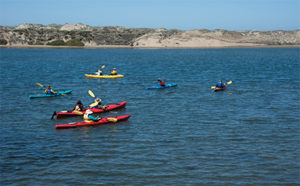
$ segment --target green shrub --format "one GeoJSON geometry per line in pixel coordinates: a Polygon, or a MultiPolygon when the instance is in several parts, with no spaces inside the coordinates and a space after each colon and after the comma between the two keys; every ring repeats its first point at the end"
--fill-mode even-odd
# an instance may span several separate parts
{"type": "Polygon", "coordinates": [[[0,39],[0,45],[6,45],[8,43],[7,40],[3,39],[0,39]]]}
{"type": "Polygon", "coordinates": [[[68,46],[84,46],[84,42],[83,44],[80,40],[74,39],[72,39],[66,42],[67,47],[68,46]]]}
{"type": "Polygon", "coordinates": [[[91,31],[81,31],[80,30],[79,35],[83,37],[87,37],[91,35],[91,31]]]}
{"type": "Polygon", "coordinates": [[[64,46],[66,43],[62,40],[54,40],[56,41],[48,42],[47,45],[56,46],[64,46]]]}

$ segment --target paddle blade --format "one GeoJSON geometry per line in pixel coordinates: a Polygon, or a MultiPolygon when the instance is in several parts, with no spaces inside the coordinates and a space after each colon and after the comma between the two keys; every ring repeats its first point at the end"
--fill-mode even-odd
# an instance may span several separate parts
{"type": "Polygon", "coordinates": [[[227,81],[227,84],[231,84],[232,82],[233,81],[229,81],[228,83],[227,81]]]}
{"type": "Polygon", "coordinates": [[[114,122],[114,123],[118,121],[118,119],[117,118],[113,118],[111,117],[106,119],[109,121],[114,122]]]}
{"type": "Polygon", "coordinates": [[[75,113],[77,115],[83,115],[83,113],[79,111],[74,110],[73,113],[75,113]]]}
{"type": "Polygon", "coordinates": [[[39,85],[37,86],[44,87],[42,84],[38,83],[35,84],[39,85]]]}
{"type": "Polygon", "coordinates": [[[94,99],[95,97],[94,93],[90,90],[88,92],[90,96],[92,96],[94,99]]]}
{"type": "Polygon", "coordinates": [[[104,64],[101,68],[101,69],[105,68],[105,66],[104,64]]]}
{"type": "Polygon", "coordinates": [[[93,103],[88,106],[91,108],[92,108],[98,105],[98,103],[93,103]]]}
{"type": "Polygon", "coordinates": [[[52,114],[51,121],[53,119],[56,114],[56,111],[54,111],[54,113],[52,114]]]}
{"type": "Polygon", "coordinates": [[[216,87],[215,86],[211,86],[211,89],[215,89],[216,87]]]}

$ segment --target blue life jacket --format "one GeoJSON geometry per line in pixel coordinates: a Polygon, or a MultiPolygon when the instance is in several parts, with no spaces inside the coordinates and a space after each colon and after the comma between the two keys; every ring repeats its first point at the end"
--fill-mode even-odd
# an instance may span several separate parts
{"type": "Polygon", "coordinates": [[[216,86],[216,87],[221,88],[223,88],[223,83],[222,82],[218,82],[216,86]]]}

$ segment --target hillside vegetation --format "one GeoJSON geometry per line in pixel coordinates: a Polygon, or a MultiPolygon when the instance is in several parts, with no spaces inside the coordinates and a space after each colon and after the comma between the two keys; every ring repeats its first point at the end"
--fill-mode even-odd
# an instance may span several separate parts
{"type": "Polygon", "coordinates": [[[24,46],[37,45],[60,46],[73,46],[90,47],[113,46],[140,47],[204,47],[249,46],[272,45],[300,45],[300,30],[288,31],[238,31],[216,30],[208,30],[202,29],[185,31],[179,30],[175,30],[143,28],[128,28],[116,26],[114,27],[93,27],[79,23],[80,24],[69,24],[61,25],[53,24],[44,26],[39,24],[23,24],[16,27],[10,27],[0,26],[0,45],[11,46],[24,46]]]}

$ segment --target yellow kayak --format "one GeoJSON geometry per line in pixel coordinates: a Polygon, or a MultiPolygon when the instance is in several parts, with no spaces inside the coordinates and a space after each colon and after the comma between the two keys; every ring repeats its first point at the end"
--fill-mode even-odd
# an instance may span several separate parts
{"type": "Polygon", "coordinates": [[[98,75],[86,74],[84,75],[88,78],[122,78],[125,76],[120,74],[116,75],[98,75]]]}

